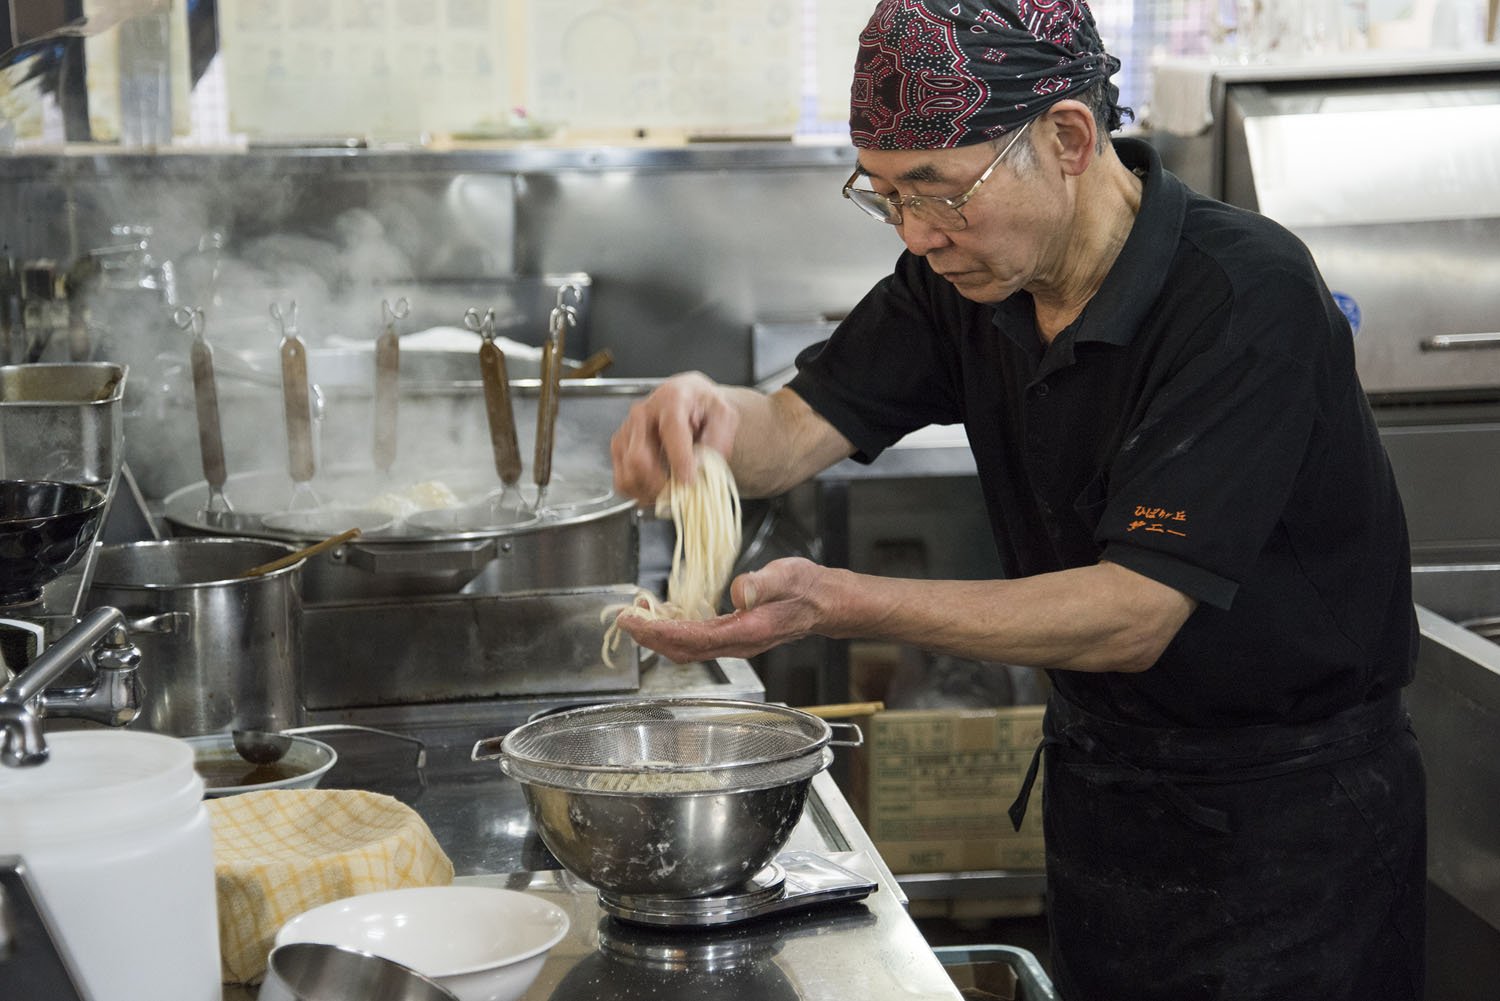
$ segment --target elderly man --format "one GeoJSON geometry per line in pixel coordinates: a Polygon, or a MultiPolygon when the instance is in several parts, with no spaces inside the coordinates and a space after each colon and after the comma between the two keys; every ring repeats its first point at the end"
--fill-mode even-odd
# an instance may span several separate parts
{"type": "Polygon", "coordinates": [[[1083,2],[883,0],[861,36],[850,113],[859,166],[842,194],[901,235],[907,250],[827,342],[805,351],[790,385],[767,396],[684,374],[636,406],[612,441],[617,489],[648,503],[672,474],[690,475],[695,442],[724,452],[747,495],[781,492],[847,456],[866,463],[905,434],[931,423],[965,425],[1007,578],[982,581],[884,580],[789,558],[732,582],[733,614],[699,623],[621,619],[636,640],[678,661],[753,654],[800,636],[874,637],[975,659],[1043,666],[1051,678],[1043,794],[1054,981],[1067,1001],[1167,999],[1412,999],[1422,991],[1425,828],[1421,760],[1399,698],[1411,676],[1415,638],[1406,529],[1394,481],[1354,369],[1351,334],[1303,245],[1275,223],[1189,192],[1144,142],[1107,138],[1121,123],[1110,58],[1083,2]]]}

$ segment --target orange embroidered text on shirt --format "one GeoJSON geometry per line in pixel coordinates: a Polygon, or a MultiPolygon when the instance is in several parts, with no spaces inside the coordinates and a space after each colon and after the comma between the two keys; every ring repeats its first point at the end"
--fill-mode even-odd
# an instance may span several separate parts
{"type": "Polygon", "coordinates": [[[1187,538],[1185,529],[1188,518],[1185,510],[1174,510],[1144,505],[1137,505],[1134,511],[1135,519],[1128,523],[1127,528],[1129,532],[1143,531],[1187,538]]]}

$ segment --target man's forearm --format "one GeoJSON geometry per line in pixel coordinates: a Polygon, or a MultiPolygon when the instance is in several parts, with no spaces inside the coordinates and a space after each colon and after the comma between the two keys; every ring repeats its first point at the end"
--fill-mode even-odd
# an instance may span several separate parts
{"type": "Polygon", "coordinates": [[[853,452],[850,443],[793,392],[783,389],[768,395],[746,387],[724,387],[724,394],[740,414],[740,424],[730,461],[740,493],[747,497],[766,497],[782,493],[798,485],[853,452]]]}
{"type": "Polygon", "coordinates": [[[1084,671],[1142,671],[1152,666],[1196,605],[1180,592],[1113,564],[1103,564],[1015,580],[935,581],[882,578],[830,570],[818,592],[820,633],[841,638],[865,637],[892,641],[975,660],[1084,671]]]}

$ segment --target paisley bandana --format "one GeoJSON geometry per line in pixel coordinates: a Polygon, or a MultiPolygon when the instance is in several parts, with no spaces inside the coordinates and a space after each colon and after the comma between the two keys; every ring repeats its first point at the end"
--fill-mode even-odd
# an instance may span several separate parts
{"type": "MultiPolygon", "coordinates": [[[[1120,62],[1105,51],[1087,4],[1081,0],[881,0],[861,35],[851,94],[851,135],[856,147],[883,149],[937,149],[958,147],[991,140],[1020,126],[1059,100],[1075,97],[1119,70],[1120,62]]],[[[1118,89],[1110,84],[1110,131],[1119,126],[1118,89]]]]}

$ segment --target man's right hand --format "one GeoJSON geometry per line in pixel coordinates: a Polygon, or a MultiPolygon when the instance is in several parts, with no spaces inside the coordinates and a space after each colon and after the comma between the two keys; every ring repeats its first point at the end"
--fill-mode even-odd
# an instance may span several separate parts
{"type": "Polygon", "coordinates": [[[740,414],[723,388],[699,372],[672,376],[634,406],[610,442],[616,492],[643,505],[653,505],[674,473],[680,481],[690,482],[696,472],[693,445],[701,443],[731,457],[740,422],[740,414]]]}

